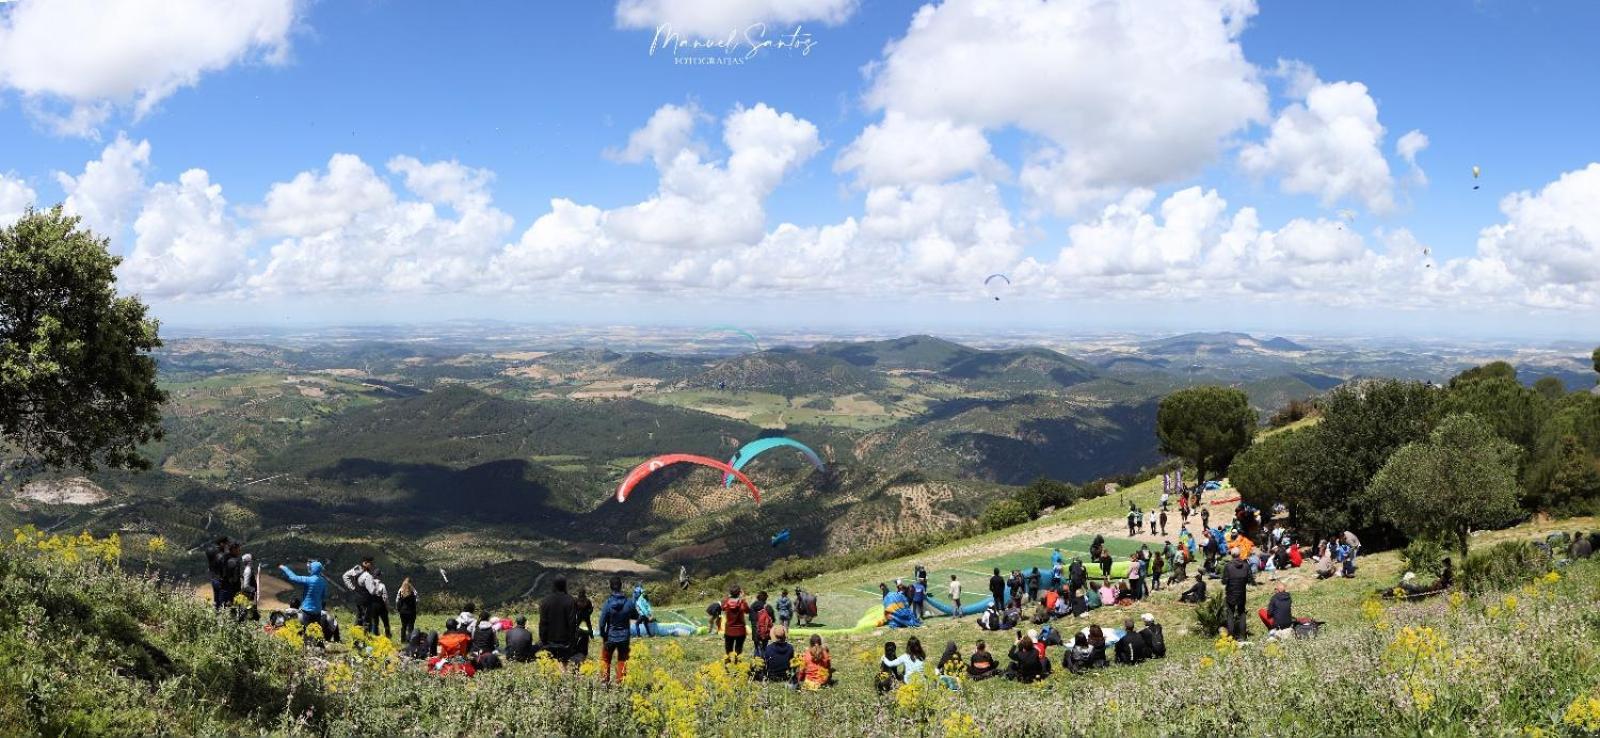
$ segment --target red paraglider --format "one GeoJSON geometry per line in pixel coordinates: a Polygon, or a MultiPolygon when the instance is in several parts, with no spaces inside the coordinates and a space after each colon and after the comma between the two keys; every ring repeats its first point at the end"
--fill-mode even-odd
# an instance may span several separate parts
{"type": "Polygon", "coordinates": [[[619,503],[624,502],[635,486],[645,478],[656,471],[670,465],[680,463],[692,463],[714,468],[737,479],[749,488],[756,502],[760,502],[760,490],[740,471],[721,461],[701,456],[685,454],[667,454],[650,459],[635,467],[625,478],[617,490],[616,498],[619,503]]]}

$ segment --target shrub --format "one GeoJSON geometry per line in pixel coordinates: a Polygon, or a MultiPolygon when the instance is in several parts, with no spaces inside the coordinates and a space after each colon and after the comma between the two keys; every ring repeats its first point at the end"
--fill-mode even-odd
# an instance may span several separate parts
{"type": "Polygon", "coordinates": [[[1551,570],[1553,566],[1552,557],[1527,541],[1509,541],[1472,553],[1460,568],[1459,585],[1470,593],[1479,593],[1491,590],[1515,587],[1532,577],[1551,570]]]}
{"type": "Polygon", "coordinates": [[[1011,499],[995,501],[980,515],[980,521],[987,530],[998,530],[1028,522],[1032,518],[1020,503],[1011,499]]]}
{"type": "Polygon", "coordinates": [[[1401,553],[1406,570],[1416,573],[1420,577],[1424,575],[1439,575],[1442,571],[1442,560],[1447,554],[1447,548],[1437,537],[1423,536],[1412,540],[1401,553]]]}
{"type": "Polygon", "coordinates": [[[1226,626],[1226,610],[1222,593],[1218,592],[1196,607],[1194,612],[1199,635],[1210,637],[1226,626]]]}

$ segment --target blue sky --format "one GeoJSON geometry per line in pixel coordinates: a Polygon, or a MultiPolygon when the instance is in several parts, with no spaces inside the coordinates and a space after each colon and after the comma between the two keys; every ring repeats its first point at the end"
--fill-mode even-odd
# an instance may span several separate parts
{"type": "MultiPolygon", "coordinates": [[[[1218,36],[1174,51],[1173,69],[1193,69],[1186,55],[1243,58],[1223,72],[1194,75],[1195,99],[1147,122],[1139,104],[1105,100],[1094,78],[1126,82],[1128,100],[1164,89],[1143,59],[1118,61],[1084,19],[1112,17],[1123,2],[1002,1],[1011,22],[1048,29],[1034,47],[1006,62],[1004,25],[961,37],[963,0],[929,4],[929,29],[909,30],[916,2],[814,0],[815,12],[790,21],[765,2],[707,1],[693,18],[674,0],[628,0],[645,20],[625,21],[614,2],[347,3],[247,0],[252,10],[209,19],[200,0],[176,0],[169,16],[85,32],[111,41],[78,69],[66,69],[39,36],[59,24],[106,24],[89,0],[23,0],[0,7],[0,211],[67,201],[130,258],[122,279],[170,322],[404,320],[464,317],[641,322],[741,319],[757,322],[1020,324],[1085,328],[1268,328],[1278,331],[1578,334],[1596,318],[1600,284],[1600,226],[1580,205],[1599,195],[1600,97],[1599,4],[1167,1],[1165,12],[1124,12],[1115,29],[1135,41],[1174,32],[1165,16],[1179,15],[1218,36]],[[929,177],[898,178],[892,151],[879,169],[840,163],[865,130],[902,109],[913,120],[970,128],[992,164],[950,160],[929,177]],[[684,65],[646,53],[657,23],[737,28],[766,20],[773,38],[800,25],[817,43],[808,55],[769,50],[738,66],[684,65]],[[722,134],[737,114],[765,106],[773,116],[747,115],[787,156],[774,172],[735,173],[722,134]],[[672,143],[621,161],[618,152],[665,105],[689,112],[672,143]],[[482,193],[474,202],[414,190],[396,156],[444,166],[428,176],[482,193]],[[969,55],[946,69],[994,72],[961,95],[921,92],[946,80],[916,75],[946,63],[945,52],[969,55]],[[1037,190],[1024,174],[1049,149],[1070,164],[1071,185],[1037,190]],[[1197,143],[1183,117],[1211,114],[1206,85],[1243,94],[1197,143]],[[558,197],[595,214],[554,234],[530,231],[558,197]],[[664,245],[647,234],[663,213],[708,227],[664,245]],[[978,284],[992,270],[1017,276],[1017,291],[995,307],[978,284]],[[1064,63],[1093,67],[1041,82],[1026,71],[1059,49],[1064,63]],[[777,240],[783,224],[814,230],[850,224],[842,248],[814,233],[777,240]],[[1394,146],[1410,130],[1427,136],[1414,172],[1394,146]],[[329,173],[334,154],[353,154],[368,171],[336,182],[329,173]],[[1155,131],[1121,154],[1117,128],[1148,124],[1155,131]],[[1301,103],[1314,111],[1279,142],[1275,125],[1301,103]],[[122,165],[79,176],[121,142],[122,165]],[[669,199],[618,231],[622,209],[669,199]],[[403,209],[350,193],[382,186],[403,209]],[[689,175],[714,177],[707,189],[674,189],[689,175]],[[428,218],[401,234],[383,227],[401,217],[428,218]],[[1279,60],[1297,60],[1309,76],[1279,73],[1279,60]],[[694,166],[668,171],[679,150],[692,152],[694,166]],[[1319,112],[1316,88],[1341,97],[1319,112]],[[1508,212],[1502,198],[1528,193],[1508,212]],[[1223,32],[1231,13],[1244,30],[1223,32]],[[1201,166],[1163,166],[1190,156],[1201,166]]],[[[954,148],[897,134],[919,160],[945,157],[954,148]]]]}

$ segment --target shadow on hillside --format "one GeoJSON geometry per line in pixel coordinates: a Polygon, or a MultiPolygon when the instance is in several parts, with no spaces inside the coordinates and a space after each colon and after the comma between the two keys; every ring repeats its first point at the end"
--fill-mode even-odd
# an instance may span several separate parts
{"type": "Polygon", "coordinates": [[[315,470],[306,475],[310,480],[338,485],[351,493],[331,499],[304,502],[329,513],[359,514],[401,519],[410,530],[432,530],[468,522],[515,525],[528,530],[568,532],[575,516],[550,505],[551,489],[535,475],[536,467],[524,460],[499,460],[461,469],[434,464],[410,464],[347,457],[330,466],[315,470]]]}

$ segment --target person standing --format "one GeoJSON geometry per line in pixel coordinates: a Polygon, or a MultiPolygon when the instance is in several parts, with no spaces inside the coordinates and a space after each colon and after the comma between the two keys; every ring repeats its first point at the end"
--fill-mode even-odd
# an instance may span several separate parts
{"type": "Polygon", "coordinates": [[[1005,607],[1005,581],[1001,576],[999,567],[994,567],[992,576],[989,581],[989,588],[996,609],[1005,607]]]}
{"type": "Polygon", "coordinates": [[[599,626],[603,641],[601,657],[602,666],[601,679],[602,684],[610,683],[613,657],[616,661],[616,680],[619,684],[625,679],[630,651],[631,621],[638,617],[635,602],[622,593],[622,583],[620,577],[613,576],[610,581],[611,593],[601,607],[599,626]]]}
{"type": "Polygon", "coordinates": [[[1037,602],[1039,599],[1039,593],[1042,586],[1042,574],[1036,565],[1028,574],[1026,580],[1027,594],[1029,602],[1037,602]]]}
{"type": "Polygon", "coordinates": [[[395,599],[395,609],[400,618],[402,642],[409,642],[415,630],[415,624],[417,613],[417,593],[409,577],[405,577],[397,591],[395,599]]]}
{"type": "Polygon", "coordinates": [[[1127,521],[1128,535],[1130,538],[1136,535],[1138,523],[1138,510],[1136,505],[1130,504],[1130,509],[1127,516],[1127,521]]]}
{"type": "Polygon", "coordinates": [[[367,579],[369,598],[368,625],[368,632],[373,635],[378,635],[378,623],[382,623],[384,637],[391,638],[388,605],[388,592],[386,586],[381,579],[381,572],[374,570],[367,579]]]}
{"type": "Polygon", "coordinates": [[[577,617],[578,606],[575,600],[567,591],[567,579],[563,576],[557,576],[553,583],[553,591],[539,603],[540,618],[538,627],[540,646],[559,662],[567,662],[575,655],[574,646],[578,636],[577,617]]]}
{"type": "Polygon", "coordinates": [[[1248,566],[1235,552],[1232,558],[1224,568],[1222,576],[1227,626],[1230,633],[1235,640],[1244,640],[1247,634],[1245,617],[1246,603],[1246,588],[1250,579],[1250,571],[1248,566]]]}
{"type": "Polygon", "coordinates": [[[722,604],[723,629],[726,660],[737,660],[742,654],[748,631],[747,623],[749,612],[749,605],[742,597],[742,589],[735,584],[730,590],[728,598],[722,604]]]}
{"type": "Polygon", "coordinates": [[[787,589],[780,590],[780,595],[776,602],[776,608],[778,623],[787,629],[790,626],[794,611],[794,604],[790,597],[787,589]]]}
{"type": "Polygon", "coordinates": [[[1158,551],[1154,553],[1150,566],[1150,576],[1147,584],[1153,591],[1160,591],[1162,584],[1162,578],[1165,566],[1165,559],[1163,551],[1158,551]]]}
{"type": "Polygon", "coordinates": [[[237,542],[231,542],[228,546],[223,559],[221,574],[222,587],[221,598],[224,605],[230,608],[234,608],[236,604],[234,600],[241,591],[243,571],[242,550],[241,545],[237,542]]]}
{"type": "Polygon", "coordinates": [[[374,562],[370,555],[362,559],[360,563],[348,570],[342,575],[341,579],[347,591],[353,592],[355,596],[356,626],[362,628],[368,626],[368,614],[371,608],[368,581],[374,562]]]}
{"type": "Polygon", "coordinates": [[[223,593],[225,588],[223,570],[227,555],[230,539],[226,536],[219,536],[214,543],[207,546],[204,551],[207,562],[207,566],[211,581],[212,597],[214,608],[220,610],[224,603],[223,593]]]}
{"type": "Polygon", "coordinates": [[[1137,553],[1130,556],[1128,575],[1129,587],[1132,598],[1136,600],[1143,598],[1142,566],[1142,561],[1137,553]]]}
{"type": "Polygon", "coordinates": [[[962,586],[956,574],[951,574],[948,587],[949,595],[953,604],[953,609],[952,614],[955,619],[959,619],[962,617],[961,606],[962,608],[961,599],[962,586]]]}
{"type": "Polygon", "coordinates": [[[1159,513],[1160,535],[1165,536],[1167,535],[1167,526],[1168,516],[1166,508],[1164,506],[1159,513]]]}
{"type": "Polygon", "coordinates": [[[289,582],[302,585],[304,590],[300,599],[298,616],[300,625],[304,627],[312,623],[320,623],[327,586],[322,578],[323,566],[321,562],[313,560],[308,563],[308,575],[302,576],[295,573],[285,565],[280,565],[280,571],[289,582]]]}
{"type": "Polygon", "coordinates": [[[248,601],[247,609],[243,616],[253,620],[259,620],[259,581],[260,565],[256,563],[252,554],[246,553],[241,556],[240,591],[248,601]]]}

